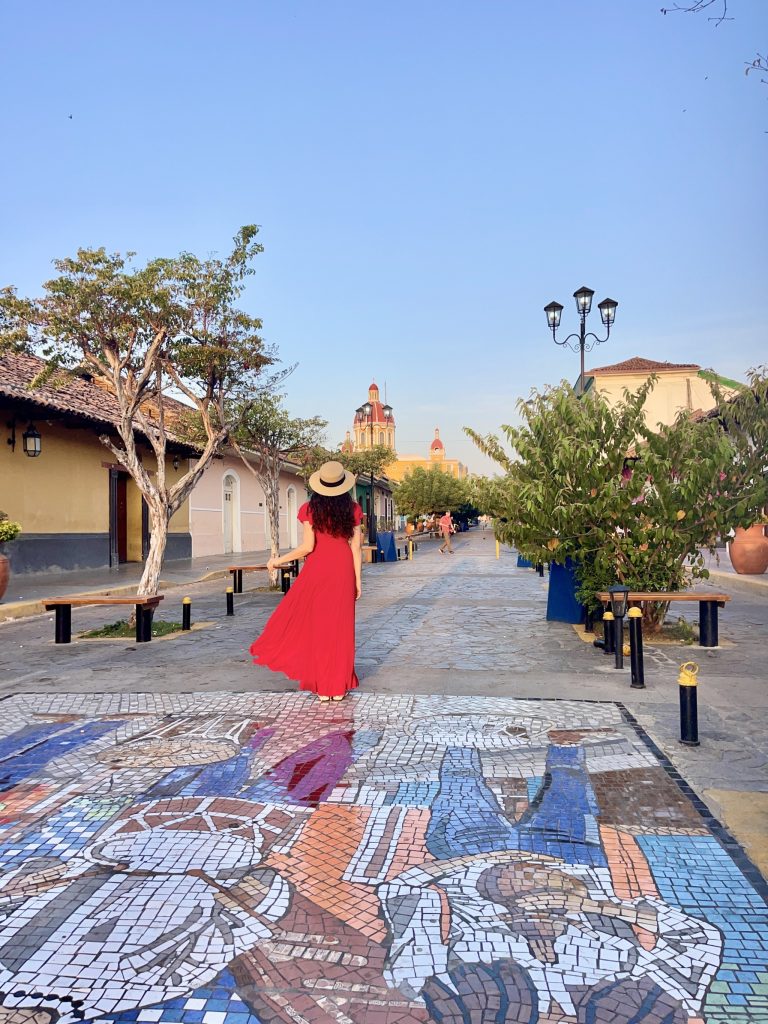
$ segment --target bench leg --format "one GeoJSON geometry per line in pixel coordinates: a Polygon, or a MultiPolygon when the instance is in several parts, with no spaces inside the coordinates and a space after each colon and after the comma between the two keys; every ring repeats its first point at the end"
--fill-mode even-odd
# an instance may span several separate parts
{"type": "Polygon", "coordinates": [[[69,644],[71,641],[71,605],[57,605],[55,608],[55,644],[69,644]]]}
{"type": "Polygon", "coordinates": [[[699,601],[699,617],[700,635],[699,646],[704,647],[716,647],[719,645],[718,628],[718,604],[714,601],[699,601]]]}
{"type": "Polygon", "coordinates": [[[283,594],[286,594],[290,589],[292,578],[292,574],[290,566],[286,567],[281,567],[280,571],[281,579],[281,589],[283,594]]]}
{"type": "Polygon", "coordinates": [[[145,608],[137,607],[136,624],[136,643],[143,643],[150,642],[152,638],[152,624],[154,612],[154,607],[149,607],[145,608]]]}

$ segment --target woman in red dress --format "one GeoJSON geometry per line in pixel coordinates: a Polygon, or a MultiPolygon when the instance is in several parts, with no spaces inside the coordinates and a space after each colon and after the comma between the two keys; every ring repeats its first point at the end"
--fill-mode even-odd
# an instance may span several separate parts
{"type": "Polygon", "coordinates": [[[303,557],[307,559],[299,575],[268,621],[263,632],[249,648],[255,663],[283,673],[300,683],[300,689],[315,692],[321,702],[342,700],[347,691],[359,686],[354,667],[355,645],[355,602],[361,595],[362,510],[349,494],[357,479],[338,462],[332,461],[324,464],[308,481],[313,497],[299,509],[298,518],[303,524],[303,539],[297,548],[268,562],[270,571],[303,557]]]}

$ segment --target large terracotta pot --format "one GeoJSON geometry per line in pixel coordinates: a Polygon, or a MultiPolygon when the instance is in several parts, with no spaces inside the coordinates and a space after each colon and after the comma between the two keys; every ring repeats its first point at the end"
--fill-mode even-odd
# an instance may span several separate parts
{"type": "Polygon", "coordinates": [[[756,524],[748,528],[736,528],[735,535],[731,540],[728,547],[730,559],[735,572],[739,574],[756,575],[765,573],[768,568],[768,539],[765,535],[765,527],[761,524],[756,524]]]}
{"type": "Polygon", "coordinates": [[[413,524],[413,523],[408,522],[410,523],[407,523],[405,529],[407,534],[409,535],[414,533],[415,528],[413,524]]]}
{"type": "Polygon", "coordinates": [[[10,568],[8,558],[4,555],[0,553],[0,599],[1,601],[6,591],[10,576],[10,568]]]}

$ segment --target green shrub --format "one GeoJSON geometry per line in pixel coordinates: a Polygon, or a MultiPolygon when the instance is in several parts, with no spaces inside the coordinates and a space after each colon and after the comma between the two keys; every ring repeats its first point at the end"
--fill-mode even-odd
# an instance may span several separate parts
{"type": "Polygon", "coordinates": [[[5,512],[0,511],[0,544],[6,543],[14,540],[18,536],[22,529],[21,524],[10,520],[5,512]]]}

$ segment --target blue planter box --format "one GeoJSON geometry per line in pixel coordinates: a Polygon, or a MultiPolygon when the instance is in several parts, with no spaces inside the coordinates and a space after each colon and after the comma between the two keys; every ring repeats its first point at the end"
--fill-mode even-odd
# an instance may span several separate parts
{"type": "Polygon", "coordinates": [[[586,615],[586,608],[576,599],[576,592],[578,588],[574,566],[571,559],[567,559],[565,565],[551,563],[550,569],[546,621],[556,621],[577,624],[584,623],[586,615]]]}
{"type": "Polygon", "coordinates": [[[397,561],[397,552],[394,532],[379,532],[377,535],[378,559],[380,562],[397,561]]]}
{"type": "Polygon", "coordinates": [[[532,563],[526,559],[522,555],[518,555],[517,562],[517,567],[522,568],[533,568],[532,563]]]}

